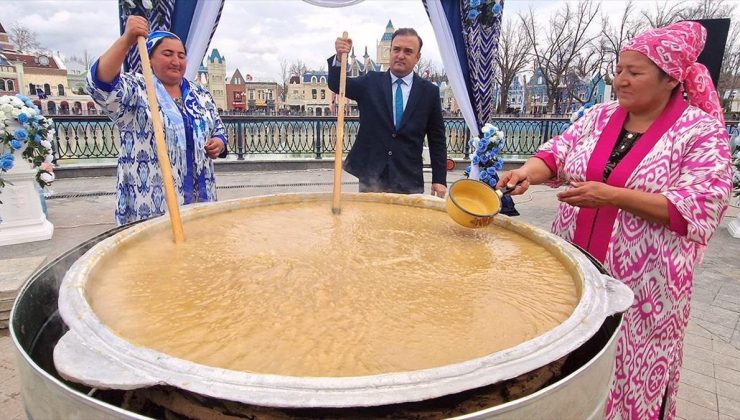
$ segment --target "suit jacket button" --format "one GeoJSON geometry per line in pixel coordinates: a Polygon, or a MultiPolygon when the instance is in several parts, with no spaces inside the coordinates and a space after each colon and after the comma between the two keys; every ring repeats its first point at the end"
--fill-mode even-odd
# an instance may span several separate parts
{"type": "Polygon", "coordinates": [[[392,151],[388,151],[388,155],[391,156],[392,156],[392,151]]]}
{"type": "Polygon", "coordinates": [[[393,133],[392,136],[392,138],[396,138],[397,137],[396,133],[393,133]]]}

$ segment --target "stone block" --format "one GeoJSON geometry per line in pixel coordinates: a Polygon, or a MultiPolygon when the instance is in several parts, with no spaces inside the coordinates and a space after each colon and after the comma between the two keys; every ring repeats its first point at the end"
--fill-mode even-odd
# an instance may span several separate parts
{"type": "Polygon", "coordinates": [[[680,398],[676,398],[677,412],[677,417],[683,418],[687,420],[705,420],[718,419],[718,412],[680,398]]]}

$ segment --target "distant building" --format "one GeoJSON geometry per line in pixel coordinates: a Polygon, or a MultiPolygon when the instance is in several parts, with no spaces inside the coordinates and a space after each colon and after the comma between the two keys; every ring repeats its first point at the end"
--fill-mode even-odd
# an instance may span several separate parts
{"type": "Polygon", "coordinates": [[[10,43],[8,35],[0,23],[0,95],[14,95],[21,92],[21,86],[23,83],[22,77],[23,71],[21,63],[13,63],[2,53],[7,52],[15,52],[14,46],[10,43]]]}
{"type": "MultiPolygon", "coordinates": [[[[567,115],[578,109],[586,102],[599,103],[611,100],[612,94],[611,85],[607,85],[602,75],[595,75],[590,78],[581,78],[572,73],[567,76],[567,82],[558,89],[560,97],[557,109],[553,111],[555,115],[567,115]]],[[[553,110],[548,107],[548,90],[542,70],[538,68],[528,83],[524,86],[526,91],[525,98],[525,107],[528,113],[535,114],[552,114],[553,110]]]]}
{"type": "Polygon", "coordinates": [[[373,71],[381,71],[381,65],[372,60],[369,55],[366,46],[362,61],[355,56],[354,48],[353,46],[348,62],[347,77],[357,77],[373,71]]]}
{"type": "MultiPolygon", "coordinates": [[[[79,93],[70,88],[69,72],[64,61],[59,54],[41,53],[29,54],[19,53],[9,41],[9,37],[4,28],[0,25],[0,79],[5,82],[0,84],[0,95],[13,94],[19,93],[31,97],[33,101],[45,115],[70,115],[97,114],[98,110],[90,96],[85,93],[79,93]]],[[[85,76],[81,70],[74,70],[72,76],[73,81],[85,76]]]]}
{"type": "Polygon", "coordinates": [[[245,97],[247,105],[246,111],[253,113],[268,115],[274,114],[277,110],[276,101],[279,96],[279,85],[275,82],[245,81],[245,97]]]}
{"type": "Polygon", "coordinates": [[[247,106],[245,98],[246,88],[246,81],[239,70],[238,68],[236,70],[226,85],[227,99],[227,110],[232,111],[238,111],[242,112],[247,110],[246,106],[247,106]]]}
{"type": "MultiPolygon", "coordinates": [[[[502,107],[504,114],[520,114],[524,113],[526,108],[525,95],[525,89],[526,79],[523,75],[522,77],[515,77],[508,90],[507,101],[506,106],[502,107]]],[[[500,87],[498,85],[494,87],[494,101],[497,105],[501,102],[502,98],[500,87]]]]}
{"type": "Polygon", "coordinates": [[[285,103],[285,107],[289,113],[316,116],[335,115],[332,109],[334,102],[334,95],[328,87],[328,73],[324,71],[310,71],[300,76],[292,76],[289,82],[285,103]]]}

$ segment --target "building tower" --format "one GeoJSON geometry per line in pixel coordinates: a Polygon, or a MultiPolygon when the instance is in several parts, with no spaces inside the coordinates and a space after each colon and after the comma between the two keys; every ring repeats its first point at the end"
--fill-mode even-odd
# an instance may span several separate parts
{"type": "Polygon", "coordinates": [[[208,82],[208,88],[212,96],[217,107],[222,110],[227,110],[226,89],[226,79],[225,58],[220,54],[218,50],[214,48],[207,60],[208,82]]]}
{"type": "Polygon", "coordinates": [[[389,20],[384,33],[379,41],[376,46],[377,50],[376,58],[377,56],[377,63],[380,67],[380,71],[384,71],[389,68],[390,60],[390,52],[392,36],[395,30],[391,21],[389,20]]]}
{"type": "Polygon", "coordinates": [[[4,51],[15,52],[16,52],[14,45],[10,42],[8,33],[6,31],[3,27],[1,23],[0,26],[0,52],[4,51]]]}

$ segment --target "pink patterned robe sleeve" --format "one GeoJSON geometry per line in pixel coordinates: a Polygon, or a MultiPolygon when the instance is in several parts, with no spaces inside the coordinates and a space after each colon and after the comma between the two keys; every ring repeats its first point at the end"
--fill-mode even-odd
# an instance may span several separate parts
{"type": "Polygon", "coordinates": [[[688,239],[704,247],[717,228],[727,207],[727,203],[732,190],[731,179],[731,164],[728,134],[725,128],[718,122],[707,119],[703,122],[692,127],[693,135],[687,136],[689,140],[680,148],[675,149],[672,153],[681,153],[679,170],[670,172],[675,179],[670,180],[668,189],[662,193],[670,202],[670,212],[671,230],[676,231],[684,230],[688,239]],[[685,230],[679,227],[685,223],[685,230]]]}
{"type": "MultiPolygon", "coordinates": [[[[572,179],[574,173],[581,173],[581,169],[573,171],[574,168],[568,168],[566,158],[571,164],[576,164],[570,155],[576,144],[588,133],[593,133],[596,129],[597,121],[601,121],[601,127],[608,121],[608,117],[616,106],[616,102],[597,105],[574,123],[569,126],[563,133],[554,137],[542,145],[534,156],[544,161],[554,176],[544,184],[556,188],[572,180],[581,181],[586,179],[572,179]]],[[[589,163],[587,159],[581,161],[577,166],[589,163]]],[[[582,169],[585,177],[585,165],[582,169]]],[[[604,128],[600,127],[599,132],[604,128]]]]}

